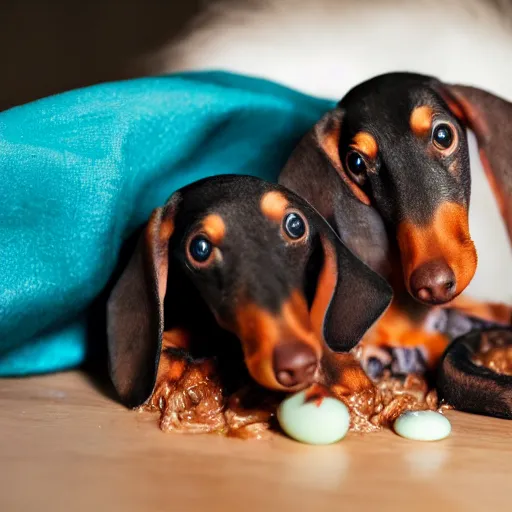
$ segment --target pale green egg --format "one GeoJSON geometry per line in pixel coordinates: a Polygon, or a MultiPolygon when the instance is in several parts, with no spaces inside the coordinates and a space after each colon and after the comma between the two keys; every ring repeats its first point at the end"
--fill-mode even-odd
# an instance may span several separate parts
{"type": "Polygon", "coordinates": [[[407,411],[398,417],[394,423],[394,429],[397,434],[408,439],[422,441],[435,441],[443,439],[449,436],[451,432],[451,425],[448,419],[443,415],[434,411],[407,411]]]}
{"type": "Polygon", "coordinates": [[[298,441],[309,444],[318,445],[332,444],[342,439],[349,430],[350,416],[347,407],[339,400],[329,397],[322,398],[319,402],[315,401],[305,402],[305,391],[301,391],[287,398],[280,404],[277,414],[279,423],[286,434],[298,441]]]}

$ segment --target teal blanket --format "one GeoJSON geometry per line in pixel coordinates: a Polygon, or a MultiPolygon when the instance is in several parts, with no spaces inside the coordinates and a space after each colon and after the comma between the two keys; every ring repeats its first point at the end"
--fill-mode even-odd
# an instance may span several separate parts
{"type": "Polygon", "coordinates": [[[297,141],[333,103],[329,101],[311,98],[269,82],[221,73],[192,73],[166,77],[148,78],[101,85],[57,95],[0,113],[0,375],[23,375],[68,369],[82,363],[86,355],[94,316],[90,314],[91,303],[102,309],[102,294],[115,268],[124,242],[173,191],[203,177],[226,173],[248,174],[274,181],[297,141]]]}

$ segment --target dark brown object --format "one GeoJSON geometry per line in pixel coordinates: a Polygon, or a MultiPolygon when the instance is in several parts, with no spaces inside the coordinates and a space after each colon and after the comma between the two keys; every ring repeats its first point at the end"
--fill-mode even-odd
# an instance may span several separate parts
{"type": "Polygon", "coordinates": [[[306,346],[294,343],[290,343],[279,347],[274,350],[273,361],[274,372],[279,383],[286,387],[292,387],[302,384],[308,385],[313,381],[318,364],[314,351],[310,348],[306,346]]]}
{"type": "Polygon", "coordinates": [[[510,361],[510,355],[512,351],[512,329],[493,329],[485,331],[474,331],[455,340],[447,350],[441,363],[438,380],[438,388],[441,395],[449,404],[460,410],[480,414],[485,414],[502,418],[512,419],[512,381],[510,361]]]}
{"type": "Polygon", "coordinates": [[[453,272],[444,260],[435,260],[426,263],[413,272],[410,279],[411,285],[411,291],[414,296],[423,302],[432,304],[449,302],[455,296],[456,290],[456,285],[455,276],[453,272]]]}

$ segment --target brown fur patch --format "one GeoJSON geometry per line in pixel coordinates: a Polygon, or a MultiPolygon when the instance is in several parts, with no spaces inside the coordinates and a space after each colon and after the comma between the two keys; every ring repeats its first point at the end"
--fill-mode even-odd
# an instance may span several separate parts
{"type": "Polygon", "coordinates": [[[338,277],[338,273],[337,260],[334,247],[331,244],[322,234],[321,241],[324,252],[324,262],[319,276],[315,295],[311,309],[310,316],[314,330],[319,339],[324,339],[324,325],[325,315],[335,290],[338,277]]]}
{"type": "Polygon", "coordinates": [[[497,203],[498,207],[503,218],[506,218],[506,211],[508,206],[505,195],[503,190],[500,186],[495,176],[488,158],[484,150],[480,148],[479,154],[485,174],[497,203]]]}
{"type": "Polygon", "coordinates": [[[175,229],[174,222],[172,218],[164,218],[161,223],[160,227],[159,236],[161,242],[163,243],[167,243],[172,235],[175,229]]]}
{"type": "Polygon", "coordinates": [[[280,223],[289,204],[288,200],[281,192],[277,191],[269,191],[262,196],[260,203],[260,208],[263,214],[269,219],[275,222],[280,223]]]}
{"type": "Polygon", "coordinates": [[[512,198],[503,187],[500,187],[497,179],[494,173],[486,153],[483,149],[480,149],[479,153],[483,168],[494,196],[508,232],[509,238],[512,242],[512,198]]]}
{"type": "Polygon", "coordinates": [[[154,210],[146,227],[145,232],[145,240],[148,252],[156,271],[159,298],[162,303],[166,293],[168,269],[168,242],[174,230],[174,223],[172,218],[161,219],[162,209],[160,208],[154,210]]]}
{"type": "Polygon", "coordinates": [[[376,159],[378,152],[378,145],[376,140],[374,136],[367,132],[361,131],[356,134],[353,139],[353,143],[351,145],[352,148],[360,152],[367,157],[372,160],[376,159]]]}
{"type": "Polygon", "coordinates": [[[490,131],[484,117],[472,103],[467,100],[464,96],[448,86],[448,90],[443,89],[439,92],[447,104],[451,112],[463,123],[468,126],[475,132],[480,143],[482,138],[488,137],[490,131]]]}
{"type": "Polygon", "coordinates": [[[325,355],[322,361],[322,365],[327,369],[327,373],[332,377],[328,378],[326,383],[333,394],[339,398],[368,390],[372,391],[374,388],[373,384],[362,368],[360,364],[351,353],[336,353],[332,351],[328,351],[325,355]]]}
{"type": "Polygon", "coordinates": [[[459,104],[452,97],[445,93],[445,94],[442,93],[441,95],[447,104],[448,107],[454,116],[458,118],[460,122],[467,123],[466,117],[463,110],[459,104]]]}
{"type": "Polygon", "coordinates": [[[409,123],[411,129],[414,134],[418,137],[424,137],[430,133],[432,127],[433,113],[433,108],[427,105],[423,105],[413,109],[410,116],[409,123]]]}
{"type": "Polygon", "coordinates": [[[279,389],[280,387],[275,377],[273,369],[273,350],[278,342],[280,335],[279,325],[276,318],[272,314],[252,303],[247,303],[238,308],[236,315],[237,324],[236,329],[236,333],[240,340],[243,348],[246,365],[253,378],[260,384],[271,389],[279,389]]]}
{"type": "Polygon", "coordinates": [[[320,146],[327,156],[337,169],[341,168],[341,162],[339,152],[339,145],[341,125],[339,120],[331,120],[327,129],[317,135],[320,146]]]}
{"type": "Polygon", "coordinates": [[[221,216],[217,214],[210,214],[204,218],[202,222],[203,229],[206,234],[210,240],[214,245],[219,245],[224,238],[226,231],[226,226],[221,216]]]}
{"type": "Polygon", "coordinates": [[[425,314],[417,316],[410,314],[394,299],[390,306],[379,320],[363,338],[361,345],[371,345],[379,347],[426,347],[428,354],[428,358],[427,363],[429,368],[434,369],[437,365],[442,355],[448,344],[449,339],[441,333],[435,332],[426,332],[425,326],[427,308],[425,314]]]}

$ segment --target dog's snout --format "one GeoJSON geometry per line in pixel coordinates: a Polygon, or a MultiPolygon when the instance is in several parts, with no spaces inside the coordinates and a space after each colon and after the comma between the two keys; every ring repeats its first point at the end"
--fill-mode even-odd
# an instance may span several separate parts
{"type": "Polygon", "coordinates": [[[304,387],[312,383],[314,378],[318,363],[315,352],[310,346],[303,343],[296,342],[294,343],[289,343],[277,346],[274,350],[273,357],[273,367],[276,379],[278,383],[285,387],[290,388],[299,386],[304,387]]]}
{"type": "Polygon", "coordinates": [[[453,271],[443,259],[428,262],[422,265],[413,272],[410,279],[410,286],[413,296],[418,300],[424,303],[431,304],[442,304],[448,302],[454,298],[456,294],[456,278],[453,271]]]}

